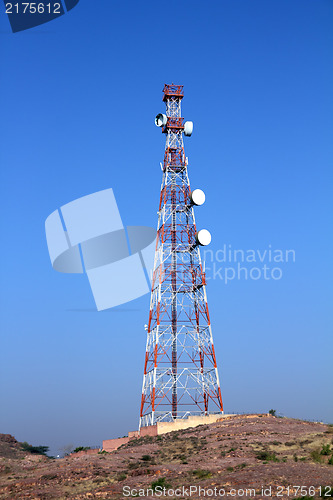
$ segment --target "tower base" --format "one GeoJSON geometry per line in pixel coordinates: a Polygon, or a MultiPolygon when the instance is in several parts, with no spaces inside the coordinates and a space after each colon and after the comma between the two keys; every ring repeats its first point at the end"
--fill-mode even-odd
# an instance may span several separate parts
{"type": "Polygon", "coordinates": [[[225,418],[236,416],[236,414],[215,413],[208,415],[192,415],[187,418],[181,419],[177,419],[171,422],[157,422],[156,424],[144,427],[141,427],[140,431],[132,431],[128,433],[128,437],[105,440],[103,442],[103,450],[110,452],[115,450],[121,446],[128,443],[130,440],[152,435],[152,437],[171,432],[196,427],[202,425],[212,424],[225,418]]]}

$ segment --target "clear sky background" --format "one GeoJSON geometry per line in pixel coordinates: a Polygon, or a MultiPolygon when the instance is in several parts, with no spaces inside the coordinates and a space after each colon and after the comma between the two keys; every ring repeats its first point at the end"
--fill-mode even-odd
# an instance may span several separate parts
{"type": "Polygon", "coordinates": [[[124,224],[156,226],[164,137],[154,125],[155,114],[163,110],[162,89],[165,82],[184,84],[183,117],[194,122],[194,133],[185,143],[191,186],[205,189],[207,203],[196,210],[197,226],[209,228],[213,237],[210,248],[214,253],[226,245],[236,249],[295,249],[296,261],[282,264],[282,280],[234,280],[226,284],[210,272],[207,290],[224,403],[226,412],[261,412],[273,408],[285,416],[333,422],[332,385],[332,262],[333,4],[331,0],[288,0],[144,1],[81,0],[76,8],[59,19],[30,30],[12,34],[4,9],[0,4],[1,110],[1,277],[0,432],[13,434],[18,440],[48,446],[55,455],[63,445],[100,445],[103,439],[121,436],[138,425],[149,301],[149,295],[114,309],[97,313],[86,276],[55,273],[51,266],[44,233],[44,221],[55,208],[82,196],[113,187],[124,224]]]}

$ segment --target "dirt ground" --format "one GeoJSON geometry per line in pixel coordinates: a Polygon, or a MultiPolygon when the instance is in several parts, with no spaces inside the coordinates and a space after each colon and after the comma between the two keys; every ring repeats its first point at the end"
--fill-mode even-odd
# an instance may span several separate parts
{"type": "Polygon", "coordinates": [[[154,437],[146,437],[131,441],[115,452],[86,456],[72,456],[61,459],[49,459],[43,456],[24,453],[17,442],[7,435],[0,435],[0,499],[114,499],[139,497],[148,498],[194,499],[211,498],[254,498],[258,499],[277,498],[329,498],[333,496],[333,426],[291,419],[268,416],[244,416],[231,417],[216,423],[154,437]]]}

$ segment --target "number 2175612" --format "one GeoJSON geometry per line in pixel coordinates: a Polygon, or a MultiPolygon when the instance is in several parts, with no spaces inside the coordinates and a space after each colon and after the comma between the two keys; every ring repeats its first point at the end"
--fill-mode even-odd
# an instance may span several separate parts
{"type": "Polygon", "coordinates": [[[52,14],[61,14],[61,4],[58,2],[41,3],[41,2],[35,3],[37,2],[24,2],[22,3],[6,3],[5,5],[7,14],[14,14],[12,13],[21,14],[45,14],[43,13],[52,14]]]}

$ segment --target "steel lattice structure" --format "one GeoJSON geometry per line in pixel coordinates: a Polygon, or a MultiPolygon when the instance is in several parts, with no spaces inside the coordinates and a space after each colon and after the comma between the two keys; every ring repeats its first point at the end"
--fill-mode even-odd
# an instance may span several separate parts
{"type": "Polygon", "coordinates": [[[163,100],[166,105],[166,112],[165,121],[161,130],[166,134],[166,140],[158,217],[157,235],[151,295],[139,426],[152,425],[159,421],[170,421],[195,414],[202,415],[223,411],[223,406],[207,302],[205,276],[202,267],[199,245],[196,236],[196,227],[183,140],[184,120],[181,116],[181,101],[183,97],[183,86],[173,85],[164,85],[163,100]]]}

